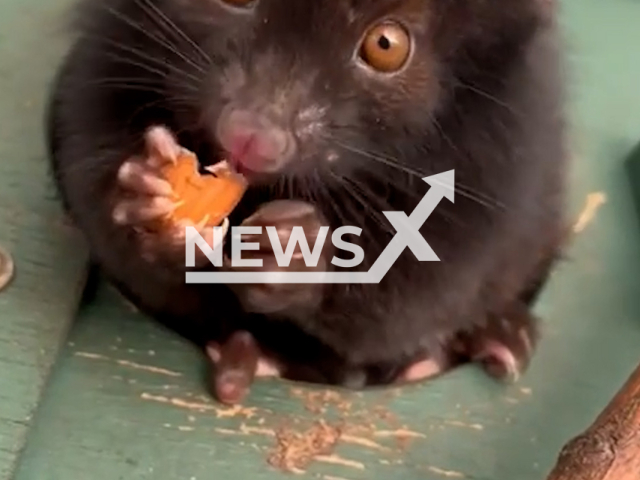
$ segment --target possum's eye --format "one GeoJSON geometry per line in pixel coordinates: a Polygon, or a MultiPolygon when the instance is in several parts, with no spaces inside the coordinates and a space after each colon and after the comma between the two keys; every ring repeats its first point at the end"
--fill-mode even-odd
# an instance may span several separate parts
{"type": "Polygon", "coordinates": [[[386,22],[377,25],[370,29],[366,34],[360,47],[359,56],[367,65],[376,70],[387,73],[395,72],[403,67],[409,57],[411,50],[411,39],[409,33],[400,24],[391,22],[386,22]]]}

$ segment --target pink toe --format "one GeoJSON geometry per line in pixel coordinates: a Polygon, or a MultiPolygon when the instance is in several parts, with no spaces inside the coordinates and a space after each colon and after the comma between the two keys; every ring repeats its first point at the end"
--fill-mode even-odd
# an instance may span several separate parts
{"type": "Polygon", "coordinates": [[[427,359],[416,362],[409,366],[400,377],[400,381],[413,382],[424,380],[436,376],[442,372],[442,367],[439,363],[432,359],[427,359]]]}
{"type": "Polygon", "coordinates": [[[266,359],[261,357],[258,362],[256,369],[256,377],[279,377],[281,374],[279,367],[274,363],[266,359]]]}

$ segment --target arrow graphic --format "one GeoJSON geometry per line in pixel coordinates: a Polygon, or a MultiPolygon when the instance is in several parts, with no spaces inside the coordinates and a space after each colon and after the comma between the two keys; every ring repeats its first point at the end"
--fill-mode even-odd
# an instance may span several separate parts
{"type": "Polygon", "coordinates": [[[454,169],[440,174],[422,178],[431,186],[409,217],[403,212],[393,211],[383,212],[397,232],[368,272],[289,272],[285,271],[267,272],[186,272],[186,283],[264,284],[269,283],[285,284],[312,283],[316,284],[341,283],[379,283],[406,247],[411,250],[419,261],[439,261],[438,257],[420,233],[419,230],[444,197],[454,203],[454,169]]]}

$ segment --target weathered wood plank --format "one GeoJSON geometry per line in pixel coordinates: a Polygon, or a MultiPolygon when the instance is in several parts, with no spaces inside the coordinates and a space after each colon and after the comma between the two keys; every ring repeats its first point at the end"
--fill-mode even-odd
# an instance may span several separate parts
{"type": "Polygon", "coordinates": [[[112,291],[103,288],[96,302],[83,311],[50,385],[16,476],[17,480],[57,480],[62,478],[180,480],[245,477],[260,479],[282,478],[284,462],[269,463],[288,429],[301,433],[318,420],[344,428],[335,445],[325,451],[317,449],[309,462],[300,462],[300,477],[326,480],[395,478],[433,480],[462,479],[487,480],[542,480],[550,471],[564,442],[590,424],[637,362],[640,331],[638,222],[622,164],[640,136],[640,97],[636,92],[640,69],[631,46],[640,40],[637,24],[640,5],[629,0],[566,0],[563,5],[570,51],[572,115],[575,120],[576,154],[572,207],[576,215],[578,236],[567,261],[554,277],[538,308],[545,320],[545,339],[528,375],[518,384],[508,387],[497,385],[473,368],[463,369],[438,381],[399,391],[378,391],[365,394],[327,393],[277,381],[260,381],[242,408],[229,411],[210,401],[202,388],[199,354],[167,332],[129,311],[112,291]],[[323,396],[327,411],[318,413],[315,396],[323,396]]]}
{"type": "Polygon", "coordinates": [[[110,289],[101,290],[97,303],[86,310],[74,330],[44,404],[18,479],[55,479],[71,475],[99,480],[118,478],[204,479],[211,475],[222,476],[245,475],[251,478],[274,478],[292,470],[307,478],[317,477],[359,479],[396,477],[403,478],[473,478],[475,470],[486,471],[500,456],[492,444],[499,437],[509,437],[518,410],[531,401],[531,392],[523,384],[505,390],[465,371],[442,382],[437,388],[422,387],[362,394],[316,389],[275,381],[260,381],[242,408],[225,408],[211,401],[202,388],[199,354],[165,331],[131,313],[110,289]],[[292,451],[314,436],[314,428],[328,444],[327,450],[312,447],[310,456],[292,451]],[[296,434],[304,438],[293,439],[288,450],[277,444],[296,434]],[[470,383],[478,389],[474,396],[467,395],[470,383]],[[64,431],[65,442],[54,441],[64,431]]]}
{"type": "Polygon", "coordinates": [[[42,110],[46,84],[51,74],[53,57],[62,45],[54,35],[55,16],[60,10],[61,2],[54,6],[31,0],[0,2],[0,132],[0,245],[9,251],[15,263],[15,277],[8,287],[0,292],[0,479],[10,478],[24,443],[50,369],[56,357],[76,310],[85,256],[81,247],[71,233],[63,228],[58,204],[53,197],[46,171],[42,135],[42,110]]]}

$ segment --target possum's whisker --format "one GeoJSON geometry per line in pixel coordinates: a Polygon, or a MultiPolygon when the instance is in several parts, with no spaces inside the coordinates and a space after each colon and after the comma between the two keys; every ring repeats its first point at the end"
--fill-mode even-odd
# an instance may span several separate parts
{"type": "Polygon", "coordinates": [[[288,173],[286,175],[286,184],[288,192],[288,197],[290,198],[294,198],[294,183],[292,179],[288,173]]]}
{"type": "Polygon", "coordinates": [[[165,29],[169,32],[175,33],[193,47],[196,52],[200,54],[207,63],[211,63],[211,57],[199,46],[181,29],[162,12],[158,7],[148,0],[136,0],[136,3],[147,12],[153,11],[158,24],[157,18],[164,22],[165,29]],[[148,8],[147,9],[143,8],[145,4],[148,8]]]}
{"type": "MultiPolygon", "coordinates": [[[[386,157],[359,149],[332,139],[334,143],[347,150],[399,170],[409,175],[422,178],[428,175],[400,164],[396,161],[386,157]]],[[[506,208],[495,200],[488,197],[488,196],[472,190],[460,183],[456,183],[455,189],[458,194],[488,208],[506,208]]]]}
{"type": "Polygon", "coordinates": [[[275,186],[277,189],[277,196],[280,197],[284,194],[284,188],[285,182],[286,182],[284,177],[280,177],[277,182],[276,186],[275,186]]]}
{"type": "Polygon", "coordinates": [[[459,152],[459,148],[455,144],[448,134],[445,131],[442,127],[439,120],[429,111],[429,116],[431,120],[433,125],[438,131],[440,135],[454,151],[459,152]]]}
{"type": "MultiPolygon", "coordinates": [[[[397,170],[407,174],[409,178],[416,177],[420,179],[431,174],[426,173],[399,163],[396,159],[377,153],[373,153],[350,145],[330,136],[325,135],[323,138],[349,151],[391,167],[397,170]]],[[[475,195],[492,203],[494,200],[487,195],[480,192],[476,192],[470,189],[467,189],[470,194],[475,195]]],[[[465,189],[464,185],[457,184],[456,188],[465,189]]],[[[383,181],[387,182],[391,180],[390,179],[385,177],[383,181]]]]}
{"type": "MultiPolygon", "coordinates": [[[[117,42],[114,42],[104,38],[95,37],[97,40],[109,45],[123,52],[134,54],[141,60],[147,61],[162,67],[166,68],[179,76],[184,77],[184,79],[188,79],[196,83],[200,82],[199,78],[163,59],[155,58],[149,55],[143,51],[117,42]]],[[[117,60],[125,61],[129,58],[122,56],[115,52],[110,52],[110,54],[117,60]]],[[[142,68],[145,68],[140,64],[136,64],[142,68]]],[[[152,71],[155,73],[158,71],[154,70],[152,71]]],[[[162,78],[164,78],[164,71],[162,78]]]]}
{"type": "Polygon", "coordinates": [[[452,84],[453,88],[459,88],[470,91],[487,99],[498,105],[503,107],[513,113],[516,113],[512,106],[493,95],[485,91],[478,87],[468,83],[461,82],[457,80],[452,84]]]}
{"type": "Polygon", "coordinates": [[[101,82],[97,82],[93,81],[88,83],[92,85],[99,87],[109,87],[121,90],[133,90],[143,92],[151,93],[155,93],[163,95],[166,94],[166,91],[156,88],[150,87],[147,85],[139,85],[131,83],[127,83],[107,82],[109,81],[101,82]]]}
{"type": "MultiPolygon", "coordinates": [[[[382,228],[389,233],[393,234],[394,230],[391,225],[381,213],[382,210],[389,209],[388,205],[382,205],[374,195],[367,191],[363,186],[353,179],[349,177],[341,177],[331,172],[332,175],[343,185],[346,192],[369,212],[370,217],[382,228]]],[[[381,202],[384,204],[387,202],[381,202]]]]}
{"type": "MultiPolygon", "coordinates": [[[[371,201],[376,204],[377,207],[381,209],[392,209],[393,207],[386,198],[384,198],[379,194],[373,191],[371,186],[361,182],[357,179],[353,177],[349,176],[345,176],[343,180],[347,181],[355,187],[371,201]]],[[[383,182],[388,178],[386,177],[377,179],[378,181],[383,182]]]]}
{"type": "MultiPolygon", "coordinates": [[[[322,190],[322,194],[323,198],[332,210],[338,219],[341,224],[349,224],[350,220],[345,217],[343,209],[344,211],[345,202],[341,202],[339,205],[336,201],[336,196],[322,180],[318,178],[317,184],[318,188],[322,190]]],[[[336,180],[339,179],[335,176],[336,180]]]]}
{"type": "Polygon", "coordinates": [[[144,104],[136,109],[127,120],[129,127],[133,123],[137,116],[146,110],[160,104],[169,102],[176,107],[176,111],[182,106],[187,107],[191,107],[192,103],[191,99],[187,98],[177,97],[173,96],[169,101],[165,98],[160,98],[154,101],[151,101],[144,104]]]}
{"type": "MultiPolygon", "coordinates": [[[[105,54],[124,64],[135,66],[141,69],[154,74],[158,76],[156,86],[160,87],[164,85],[162,81],[166,74],[166,72],[162,72],[161,70],[129,58],[120,56],[106,51],[105,54]]],[[[181,88],[194,93],[194,94],[198,92],[198,88],[187,80],[183,80],[182,82],[176,82],[181,88]]],[[[162,93],[166,95],[169,93],[165,87],[162,93]]]]}
{"type": "MultiPolygon", "coordinates": [[[[161,84],[148,81],[148,79],[141,79],[121,77],[104,77],[94,80],[88,81],[87,84],[98,86],[108,86],[116,88],[124,88],[140,90],[146,90],[153,93],[157,93],[164,96],[170,96],[172,100],[177,98],[181,98],[192,102],[196,101],[196,97],[183,95],[179,97],[170,92],[161,84]]],[[[199,90],[194,88],[185,88],[185,90],[195,93],[199,90]]]]}
{"type": "Polygon", "coordinates": [[[310,178],[307,176],[303,176],[299,179],[301,180],[300,185],[300,192],[303,199],[308,202],[313,202],[313,199],[310,178]]]}
{"type": "Polygon", "coordinates": [[[305,184],[308,190],[307,193],[311,203],[317,206],[321,205],[323,202],[323,197],[321,189],[323,185],[319,175],[317,169],[313,169],[305,179],[305,184]]]}
{"type": "Polygon", "coordinates": [[[141,33],[158,44],[164,47],[171,52],[189,63],[200,71],[204,72],[203,68],[194,63],[192,59],[189,59],[182,53],[165,37],[166,42],[152,34],[149,30],[144,28],[144,27],[127,16],[116,10],[105,5],[104,8],[110,13],[120,20],[141,33]]]}
{"type": "Polygon", "coordinates": [[[393,160],[382,156],[378,154],[375,154],[341,142],[333,138],[329,139],[339,146],[353,153],[355,153],[367,158],[371,159],[392,167],[405,173],[409,175],[418,176],[422,177],[423,176],[420,172],[400,164],[393,160]]]}

